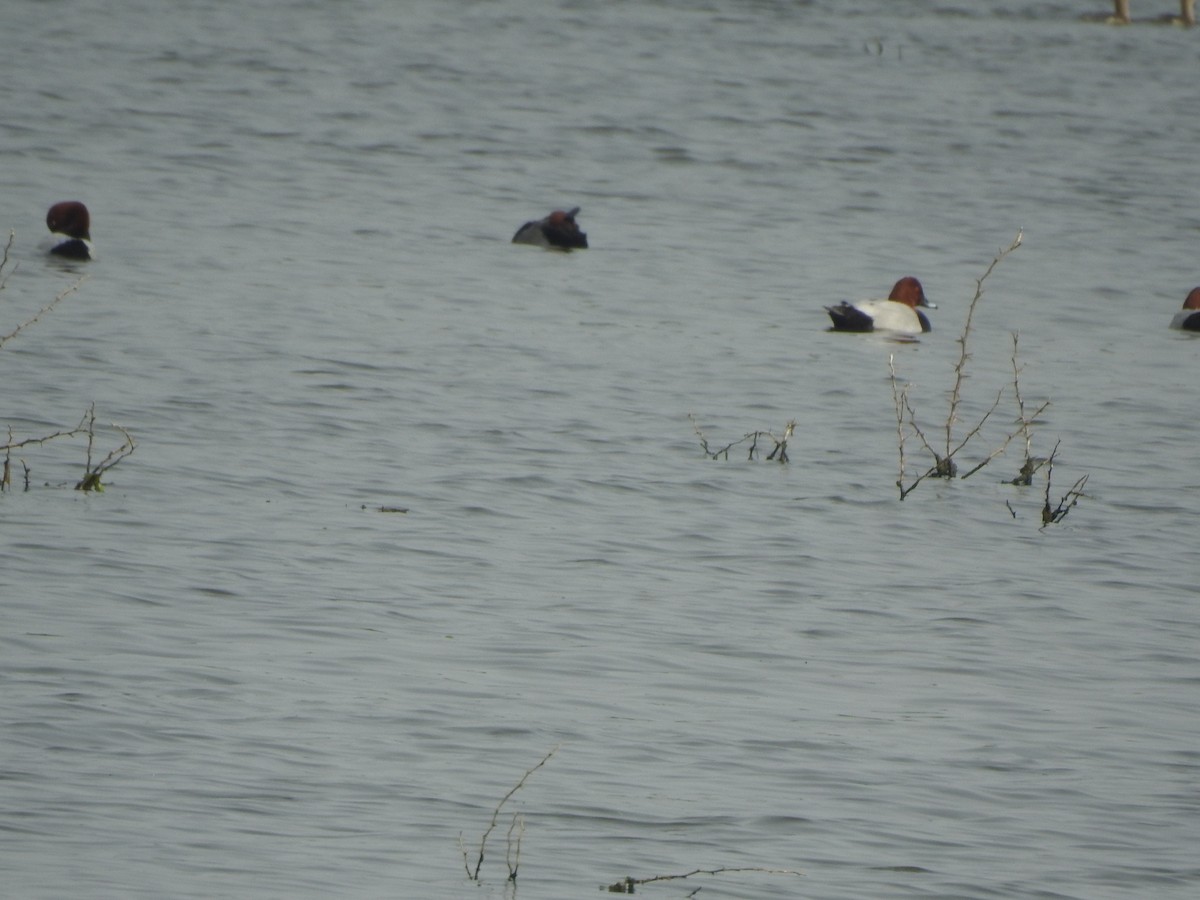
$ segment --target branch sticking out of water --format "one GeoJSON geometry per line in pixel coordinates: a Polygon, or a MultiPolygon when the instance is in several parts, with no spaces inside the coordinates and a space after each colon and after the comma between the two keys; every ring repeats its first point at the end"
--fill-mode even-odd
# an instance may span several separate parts
{"type": "MultiPolygon", "coordinates": [[[[6,454],[0,469],[0,491],[11,488],[11,476],[12,450],[33,445],[39,445],[61,438],[68,438],[83,434],[87,436],[87,444],[84,476],[75,484],[75,490],[103,492],[102,475],[135,451],[137,444],[131,433],[122,426],[114,423],[110,426],[123,436],[123,442],[103,458],[100,462],[93,464],[93,455],[96,435],[95,416],[95,405],[93,402],[74,428],[36,437],[16,440],[10,426],[7,442],[0,447],[6,454]]],[[[25,474],[24,485],[27,491],[30,485],[30,469],[21,458],[25,474]]]]}
{"type": "Polygon", "coordinates": [[[1024,398],[1020,392],[1019,375],[1024,366],[1018,366],[1018,351],[1019,333],[1012,332],[1013,344],[1012,362],[1013,374],[1013,392],[1018,408],[1018,421],[1020,425],[1017,433],[1024,438],[1024,460],[1018,475],[1010,482],[1013,484],[1027,486],[1032,484],[1033,476],[1036,472],[1047,460],[1033,457],[1031,452],[1032,436],[1032,427],[1038,418],[1050,405],[1050,400],[1045,401],[1031,413],[1027,412],[1024,398]]]}
{"type": "Polygon", "coordinates": [[[0,258],[0,292],[4,289],[6,285],[8,277],[16,268],[16,263],[6,272],[10,258],[10,251],[15,239],[15,230],[10,230],[8,237],[2,252],[2,258],[0,258]]]}
{"type": "Polygon", "coordinates": [[[1083,491],[1089,476],[1085,475],[1078,479],[1069,491],[1060,498],[1056,506],[1052,510],[1050,501],[1053,464],[1056,457],[1059,444],[1057,442],[1046,462],[1047,473],[1042,514],[1042,529],[1051,524],[1061,522],[1080,499],[1086,496],[1083,491]]]}
{"type": "Polygon", "coordinates": [[[661,875],[638,879],[629,876],[604,888],[607,892],[633,894],[637,885],[642,885],[661,881],[686,879],[696,875],[717,875],[727,873],[742,873],[753,872],[777,875],[784,875],[803,876],[801,871],[786,869],[772,869],[757,867],[721,867],[713,869],[696,869],[683,873],[667,875],[661,875]]]}
{"type": "MultiPolygon", "coordinates": [[[[66,297],[78,290],[86,278],[86,274],[63,290],[31,317],[18,325],[11,331],[0,336],[0,347],[15,337],[24,329],[34,324],[45,314],[51,310],[66,297]]],[[[9,250],[13,242],[15,234],[10,230],[8,241],[3,250],[3,256],[0,260],[0,292],[5,288],[9,275],[17,269],[15,264],[5,272],[5,268],[9,262],[9,250]]]]}
{"type": "Polygon", "coordinates": [[[521,840],[525,830],[525,819],[524,815],[516,814],[513,818],[507,833],[506,852],[506,863],[509,872],[508,881],[516,882],[519,865],[521,840]],[[514,831],[516,836],[514,841],[514,831]]]}
{"type": "MultiPolygon", "coordinates": [[[[919,422],[910,397],[912,384],[901,384],[896,372],[894,356],[888,360],[897,430],[899,470],[896,482],[901,501],[925,479],[931,477],[967,479],[1005,452],[1010,443],[1019,437],[1023,440],[1024,458],[1019,474],[1008,483],[1019,486],[1031,486],[1036,473],[1045,466],[1047,479],[1042,512],[1042,527],[1060,522],[1083,497],[1088,476],[1084,476],[1052,507],[1050,499],[1050,479],[1059,444],[1055,446],[1048,458],[1035,457],[1032,452],[1034,427],[1051,402],[1046,400],[1032,408],[1021,391],[1020,376],[1024,368],[1019,359],[1019,333],[1012,332],[1011,368],[1012,372],[1011,392],[1017,408],[1016,426],[980,461],[960,476],[954,457],[980,435],[984,425],[998,408],[1007,389],[1001,387],[992,403],[974,425],[959,439],[955,440],[954,429],[958,421],[967,364],[971,357],[968,347],[975,311],[984,292],[984,283],[1000,263],[1021,245],[1023,237],[1020,231],[1010,246],[1000,251],[976,283],[976,290],[969,307],[963,330],[958,339],[960,350],[954,369],[954,377],[941,447],[935,448],[919,422]],[[906,484],[909,467],[907,444],[910,435],[915,436],[925,451],[933,457],[933,465],[906,484]]],[[[1007,500],[1005,505],[1014,519],[1018,513],[1007,500]]]]}
{"type": "MultiPolygon", "coordinates": [[[[526,771],[517,783],[505,795],[495,807],[490,822],[480,839],[478,854],[472,869],[468,853],[460,831],[459,845],[468,879],[479,882],[479,873],[485,857],[486,842],[492,831],[496,828],[501,809],[524,785],[532,774],[546,764],[559,748],[555,746],[535,765],[526,771]]],[[[524,818],[514,814],[513,822],[508,831],[509,847],[506,855],[509,871],[508,880],[515,882],[519,863],[520,840],[524,832],[524,818]],[[515,830],[517,835],[515,855],[513,851],[513,836],[515,830]]]]}
{"type": "Polygon", "coordinates": [[[789,420],[786,424],[781,438],[768,431],[756,431],[745,434],[743,437],[715,450],[711,449],[707,439],[700,428],[693,414],[689,413],[688,417],[699,440],[705,456],[712,459],[728,459],[728,453],[734,447],[749,441],[748,459],[752,461],[759,452],[759,438],[765,438],[774,443],[774,447],[766,457],[767,460],[776,460],[781,463],[788,463],[787,445],[793,435],[796,425],[795,420],[789,420]]]}
{"type": "Polygon", "coordinates": [[[84,476],[75,486],[75,490],[103,492],[104,488],[101,482],[101,475],[118,464],[122,460],[133,453],[136,448],[136,442],[127,429],[115,423],[110,426],[123,435],[124,441],[100,462],[93,466],[92,459],[95,431],[95,405],[93,402],[81,423],[81,427],[86,421],[86,427],[79,429],[86,431],[88,437],[87,446],[87,456],[84,476]]]}
{"type": "MultiPolygon", "coordinates": [[[[961,390],[967,363],[971,355],[968,350],[968,343],[971,333],[974,314],[984,292],[984,284],[995,269],[1005,258],[1021,246],[1023,239],[1023,233],[1020,229],[1009,247],[1000,251],[983,274],[976,281],[976,290],[970,303],[962,332],[957,340],[960,346],[960,356],[954,368],[955,377],[945,429],[945,445],[947,458],[963,446],[979,428],[983,424],[983,419],[952,452],[951,448],[953,443],[953,427],[958,420],[958,410],[961,400],[961,390]]],[[[983,416],[984,420],[994,410],[995,405],[983,416]]]]}
{"type": "MultiPolygon", "coordinates": [[[[95,438],[95,406],[93,402],[76,427],[69,430],[61,430],[41,436],[17,440],[9,426],[7,442],[0,447],[5,453],[0,473],[0,491],[11,488],[12,450],[28,446],[44,444],[52,440],[87,434],[87,446],[84,477],[75,485],[76,489],[86,491],[103,491],[101,476],[134,451],[136,444],[131,434],[123,426],[112,424],[113,428],[122,434],[124,441],[96,465],[92,460],[95,438]]],[[[79,289],[84,280],[85,275],[60,292],[32,316],[0,336],[0,348],[30,326],[36,323],[64,299],[79,289]]],[[[11,230],[0,257],[0,292],[6,287],[9,275],[17,269],[15,263],[10,267],[10,251],[16,234],[11,230]]],[[[25,476],[25,489],[28,490],[30,482],[30,469],[21,458],[25,476]]]]}
{"type": "MultiPolygon", "coordinates": [[[[959,354],[953,368],[953,381],[946,418],[941,428],[944,433],[940,448],[936,448],[920,424],[910,396],[911,384],[900,384],[895,368],[894,356],[888,360],[897,425],[899,464],[899,474],[896,483],[902,500],[927,477],[946,478],[960,477],[955,458],[965,447],[979,436],[985,424],[999,407],[1004,395],[1004,388],[1000,389],[992,403],[982,415],[961,437],[956,439],[955,429],[958,424],[968,361],[972,358],[969,348],[974,316],[985,289],[985,283],[1000,263],[1022,245],[1023,233],[1019,231],[1008,247],[999,251],[985,271],[976,281],[976,288],[969,306],[962,332],[957,339],[959,354]],[[908,460],[906,454],[906,438],[910,430],[933,459],[933,464],[907,484],[908,460]]],[[[1014,334],[1013,366],[1014,372],[1014,392],[1018,399],[1021,427],[1010,434],[979,463],[963,474],[962,478],[970,477],[1000,455],[1017,434],[1029,434],[1029,429],[1037,415],[1045,409],[1046,403],[1031,415],[1026,415],[1018,384],[1020,368],[1017,363],[1016,338],[1014,334]]]]}

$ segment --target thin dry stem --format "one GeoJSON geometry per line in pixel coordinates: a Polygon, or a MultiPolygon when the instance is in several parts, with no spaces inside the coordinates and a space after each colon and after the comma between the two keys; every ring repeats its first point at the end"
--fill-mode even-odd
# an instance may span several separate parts
{"type": "Polygon", "coordinates": [[[1090,477],[1086,474],[1078,479],[1069,491],[1061,497],[1055,507],[1051,509],[1050,500],[1053,465],[1060,442],[1056,443],[1046,463],[1046,482],[1042,515],[1042,530],[1048,525],[1057,523],[1066,517],[1072,508],[1078,504],[1079,500],[1087,495],[1082,491],[1090,477]]]}
{"type": "Polygon", "coordinates": [[[62,300],[79,289],[86,277],[82,275],[79,279],[59,293],[55,298],[39,310],[29,319],[21,323],[12,331],[4,335],[0,335],[0,348],[26,328],[34,324],[45,314],[51,310],[62,300]]]}
{"type": "Polygon", "coordinates": [[[896,415],[899,458],[899,467],[898,478],[896,483],[901,493],[901,500],[905,495],[904,481],[906,469],[905,447],[906,437],[904,422],[904,415],[905,409],[908,405],[908,394],[909,384],[900,389],[896,374],[894,354],[889,354],[889,370],[893,399],[896,415]]]}
{"type": "MultiPolygon", "coordinates": [[[[55,439],[72,437],[81,434],[86,434],[87,442],[84,477],[75,485],[75,489],[87,491],[102,491],[101,476],[135,451],[137,444],[131,433],[123,426],[112,422],[111,427],[121,433],[124,442],[110,452],[98,463],[93,465],[92,458],[95,442],[95,404],[93,403],[83,415],[78,425],[71,429],[37,437],[14,440],[10,425],[8,440],[0,449],[5,451],[4,473],[0,478],[0,489],[10,486],[11,479],[9,469],[12,450],[31,445],[40,445],[55,439]]],[[[22,461],[25,472],[25,487],[29,487],[29,471],[22,461]]]]}
{"type": "Polygon", "coordinates": [[[506,856],[506,862],[509,872],[508,881],[516,882],[520,859],[520,847],[525,828],[525,819],[523,815],[517,814],[513,818],[507,833],[506,856]],[[514,843],[514,829],[517,833],[514,843]]]}
{"type": "MultiPolygon", "coordinates": [[[[133,437],[126,428],[115,423],[110,425],[124,436],[124,441],[121,445],[112,451],[97,465],[88,469],[85,473],[85,478],[77,484],[76,488],[84,491],[102,489],[101,480],[102,475],[121,461],[133,453],[137,446],[133,437]]],[[[91,438],[89,433],[89,459],[90,461],[91,438]]]]}
{"type": "Polygon", "coordinates": [[[716,450],[711,449],[693,414],[689,413],[688,417],[699,440],[705,456],[714,460],[721,459],[727,460],[729,451],[734,447],[749,441],[748,459],[753,460],[759,451],[758,444],[759,438],[768,438],[775,444],[774,448],[765,458],[786,464],[789,460],[787,453],[787,444],[793,435],[797,423],[793,419],[786,423],[782,437],[777,437],[773,432],[761,430],[747,433],[742,437],[716,450]]]}
{"type": "Polygon", "coordinates": [[[1044,401],[1031,415],[1026,413],[1025,402],[1020,390],[1019,376],[1024,367],[1018,363],[1019,332],[1012,332],[1013,350],[1011,360],[1013,372],[1013,392],[1017,404],[1020,427],[1017,432],[1009,436],[1010,441],[1017,433],[1024,437],[1024,460],[1018,476],[1011,480],[1011,484],[1030,486],[1036,472],[1047,461],[1034,459],[1031,452],[1032,428],[1038,418],[1050,405],[1050,401],[1044,401]]]}
{"type": "Polygon", "coordinates": [[[2,291],[6,286],[9,275],[16,271],[19,264],[15,263],[11,269],[7,272],[4,271],[8,265],[10,257],[10,250],[15,239],[15,230],[10,230],[7,240],[3,249],[2,259],[0,257],[0,291],[2,291]]]}
{"type": "MultiPolygon", "coordinates": [[[[998,407],[1005,390],[1001,389],[992,405],[973,428],[966,435],[952,453],[952,455],[960,450],[975,436],[979,433],[987,420],[998,407]]],[[[982,461],[960,477],[966,479],[984,467],[996,457],[1003,453],[1016,433],[1009,433],[1000,446],[996,448],[982,461]]]]}
{"type": "Polygon", "coordinates": [[[902,392],[904,411],[908,416],[908,423],[924,447],[934,458],[935,464],[913,480],[908,487],[899,484],[901,501],[926,478],[933,477],[953,477],[955,473],[955,464],[951,458],[941,456],[932,446],[916,420],[916,413],[908,398],[908,384],[902,392]]]}
{"type": "Polygon", "coordinates": [[[804,876],[802,871],[787,869],[774,869],[759,867],[720,867],[713,869],[702,869],[698,868],[684,873],[654,876],[646,878],[633,878],[628,876],[622,880],[610,885],[605,888],[608,892],[617,893],[634,893],[634,886],[662,881],[686,879],[696,875],[717,875],[727,873],[739,873],[754,872],[766,874],[804,876]]]}
{"type": "Polygon", "coordinates": [[[1020,246],[1023,240],[1023,232],[1019,230],[1012,243],[996,255],[984,273],[976,281],[976,290],[970,303],[963,330],[957,340],[960,346],[960,355],[954,369],[955,379],[951,395],[948,417],[945,424],[946,438],[946,456],[951,457],[952,433],[953,426],[957,419],[957,413],[961,400],[961,390],[964,377],[966,364],[970,357],[968,342],[972,327],[973,319],[978,303],[984,294],[984,283],[999,264],[1003,260],[1020,246]]]}
{"type": "MultiPolygon", "coordinates": [[[[100,476],[136,450],[136,442],[127,429],[114,423],[112,427],[123,434],[124,442],[95,466],[92,461],[95,439],[95,405],[93,401],[75,428],[37,437],[15,440],[10,425],[6,443],[0,447],[5,453],[3,471],[0,475],[0,491],[11,486],[11,451],[24,446],[39,445],[58,438],[71,437],[83,433],[87,434],[87,441],[84,477],[74,487],[86,491],[103,490],[100,476]]],[[[24,330],[37,322],[65,298],[79,289],[86,277],[82,276],[64,289],[32,316],[7,333],[0,336],[0,349],[24,330]]],[[[16,265],[8,268],[15,232],[11,231],[0,257],[0,291],[6,287],[9,275],[16,270],[16,265]]],[[[22,462],[25,473],[25,488],[29,488],[29,468],[22,462]]]]}
{"type": "MultiPolygon", "coordinates": [[[[944,448],[942,453],[935,449],[919,424],[910,397],[910,384],[899,385],[893,358],[888,358],[894,405],[896,410],[899,460],[899,477],[896,483],[902,500],[924,479],[930,477],[950,478],[959,475],[955,456],[980,435],[984,426],[1002,402],[1004,390],[998,391],[995,400],[974,425],[956,443],[953,429],[958,422],[967,364],[971,357],[968,347],[975,313],[984,292],[985,283],[997,266],[1023,243],[1023,232],[1019,231],[1010,245],[997,253],[985,271],[976,281],[976,288],[970,304],[962,332],[957,339],[960,349],[958,358],[953,368],[954,377],[944,429],[944,448]],[[906,486],[904,482],[908,466],[905,448],[907,429],[911,430],[934,459],[934,464],[906,486]]],[[[999,448],[994,450],[981,462],[960,477],[966,478],[978,471],[1003,452],[1015,434],[1009,434],[999,448]]]]}
{"type": "MultiPolygon", "coordinates": [[[[470,880],[478,881],[480,869],[484,859],[486,842],[491,833],[495,829],[501,809],[514,794],[523,787],[528,778],[536,771],[546,764],[557,751],[560,745],[556,745],[535,765],[526,771],[519,781],[507,792],[494,809],[489,825],[481,837],[477,859],[473,871],[470,865],[466,849],[460,832],[459,839],[459,845],[463,855],[464,867],[470,880]]],[[[510,869],[513,878],[515,876],[515,869],[510,869]]]]}
{"type": "Polygon", "coordinates": [[[10,428],[8,443],[0,447],[0,450],[10,450],[20,448],[29,445],[39,445],[58,438],[75,436],[86,431],[86,429],[82,424],[70,430],[56,432],[51,434],[38,437],[23,439],[18,441],[12,440],[12,433],[10,428]]]}

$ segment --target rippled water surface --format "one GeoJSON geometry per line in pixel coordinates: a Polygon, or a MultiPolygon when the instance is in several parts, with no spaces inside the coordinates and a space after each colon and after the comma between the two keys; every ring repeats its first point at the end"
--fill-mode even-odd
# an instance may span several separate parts
{"type": "MultiPolygon", "coordinates": [[[[78,291],[0,347],[1,421],[17,441],[72,427],[96,403],[95,462],[133,433],[137,451],[106,474],[103,494],[74,492],[89,450],[77,437],[13,451],[13,487],[0,496],[0,863],[5,896],[25,898],[582,898],[619,879],[735,868],[639,886],[645,896],[856,898],[1192,898],[1200,888],[1200,614],[1197,610],[1196,340],[1165,326],[1200,276],[1195,185],[1200,31],[1083,23],[1106,2],[434,2],[117,4],[61,1],[12,3],[4,14],[5,114],[0,125],[1,227],[15,231],[0,328],[7,335],[86,271],[78,291]],[[931,438],[938,441],[975,280],[1021,229],[1025,242],[990,274],[972,324],[958,438],[1005,392],[961,461],[977,464],[1014,428],[1013,331],[1026,406],[1052,401],[1033,430],[1032,453],[1055,456],[1052,503],[1086,474],[1085,496],[1061,523],[1039,529],[1046,482],[1013,488],[1022,439],[969,480],[927,480],[901,502],[889,356],[931,438]],[[919,275],[935,303],[934,330],[914,344],[828,333],[824,304],[882,293],[903,274],[919,275]],[[99,260],[73,269],[37,256],[45,208],[70,197],[90,205],[99,260]],[[508,243],[520,223],[576,204],[592,249],[564,255],[508,243]],[[719,461],[702,453],[796,421],[785,466],[739,442],[719,461]],[[501,799],[557,747],[500,808],[475,885],[466,876],[501,799]]],[[[1170,1],[1137,0],[1139,16],[1169,12],[1170,1]]],[[[925,459],[908,437],[909,479],[925,459]]]]}

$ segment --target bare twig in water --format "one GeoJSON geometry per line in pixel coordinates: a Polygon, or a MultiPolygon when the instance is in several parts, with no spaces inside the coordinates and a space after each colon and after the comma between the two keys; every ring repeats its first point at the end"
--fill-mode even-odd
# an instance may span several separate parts
{"type": "MultiPolygon", "coordinates": [[[[95,407],[94,402],[75,428],[36,437],[16,440],[10,426],[6,443],[0,446],[5,453],[3,469],[0,473],[0,490],[11,488],[11,450],[30,445],[40,445],[59,438],[71,437],[83,433],[87,434],[87,453],[84,477],[74,487],[86,491],[102,491],[101,476],[131,453],[137,445],[128,431],[119,425],[112,426],[124,436],[123,443],[98,464],[93,467],[92,456],[95,434],[95,407]]],[[[65,298],[79,289],[86,276],[82,276],[59,293],[33,315],[0,337],[0,349],[25,329],[36,323],[65,298]]],[[[16,232],[10,231],[0,259],[0,292],[6,287],[9,275],[16,270],[16,265],[9,267],[11,249],[16,232]]],[[[22,459],[25,476],[25,489],[29,488],[30,470],[22,459]]]]}
{"type": "Polygon", "coordinates": [[[85,424],[87,417],[86,413],[79,425],[72,429],[38,437],[19,440],[14,440],[11,427],[9,429],[9,438],[7,443],[0,448],[7,451],[30,445],[39,445],[58,438],[74,436],[83,433],[87,430],[85,424]]]}
{"type": "Polygon", "coordinates": [[[635,878],[628,876],[622,880],[606,886],[605,891],[613,893],[635,893],[635,886],[661,881],[686,879],[699,874],[716,875],[727,873],[740,873],[753,872],[777,875],[786,875],[803,876],[801,871],[786,869],[773,869],[758,867],[720,867],[713,869],[695,869],[685,873],[654,876],[646,878],[635,878]]]}
{"type": "MultiPolygon", "coordinates": [[[[984,283],[1000,263],[1022,244],[1023,236],[1019,231],[1013,242],[997,254],[982,276],[977,279],[975,293],[971,301],[962,333],[957,340],[960,346],[944,429],[944,445],[936,450],[919,423],[911,398],[911,383],[901,383],[897,375],[894,357],[888,359],[897,427],[899,471],[896,483],[902,500],[925,479],[931,477],[950,477],[969,478],[1006,451],[1007,447],[1019,436],[1023,440],[1024,458],[1019,475],[1008,483],[1015,485],[1031,485],[1037,471],[1045,466],[1047,470],[1047,482],[1042,513],[1043,526],[1061,521],[1083,496],[1087,476],[1081,477],[1052,509],[1050,501],[1050,474],[1058,447],[1057,443],[1049,458],[1037,458],[1032,453],[1033,428],[1051,403],[1047,400],[1031,408],[1021,390],[1020,377],[1024,367],[1019,360],[1019,334],[1013,331],[1011,362],[1012,374],[1011,391],[1017,407],[1016,426],[980,461],[960,475],[954,458],[970,443],[980,436],[983,428],[999,407],[1007,388],[1001,388],[992,403],[973,425],[956,441],[954,434],[963,400],[962,392],[970,357],[969,344],[975,312],[984,291],[984,283]],[[909,468],[907,442],[910,434],[915,436],[934,461],[932,466],[906,484],[909,468]]],[[[1017,514],[1012,504],[1006,501],[1009,512],[1015,519],[1017,514]]]]}
{"type": "MultiPolygon", "coordinates": [[[[45,314],[51,310],[62,300],[79,289],[86,277],[82,275],[79,279],[59,293],[54,299],[40,309],[30,318],[16,326],[11,332],[0,336],[0,348],[24,329],[34,324],[45,314]]],[[[3,286],[3,282],[0,282],[0,290],[3,286]]],[[[7,259],[7,247],[6,249],[5,260],[7,259]]]]}
{"type": "Polygon", "coordinates": [[[1034,474],[1046,463],[1047,459],[1035,459],[1031,454],[1032,428],[1038,418],[1050,405],[1050,400],[1045,401],[1031,414],[1027,412],[1024,398],[1021,393],[1019,382],[1019,375],[1023,368],[1018,362],[1019,333],[1012,332],[1013,350],[1011,359],[1013,371],[1013,392],[1017,404],[1019,428],[1017,432],[1009,436],[1010,440],[1018,434],[1024,438],[1024,459],[1019,473],[1010,483],[1017,485],[1027,486],[1032,484],[1034,474]]]}
{"type": "Polygon", "coordinates": [[[889,354],[889,362],[890,380],[897,423],[897,430],[899,465],[898,479],[896,483],[902,500],[906,493],[904,482],[906,471],[905,445],[906,441],[905,418],[905,411],[908,406],[908,394],[910,385],[906,383],[901,388],[896,372],[894,354],[889,354]]]}
{"type": "MultiPolygon", "coordinates": [[[[14,441],[11,425],[8,427],[8,442],[0,449],[4,449],[5,455],[0,474],[0,491],[11,489],[11,471],[12,465],[11,450],[32,443],[41,443],[59,437],[77,433],[77,431],[61,432],[39,438],[22,441],[14,441]]],[[[19,459],[24,475],[24,490],[29,490],[30,484],[30,469],[23,458],[19,459]]]]}
{"type": "Polygon", "coordinates": [[[520,847],[525,828],[525,817],[519,814],[514,816],[507,833],[506,854],[506,862],[509,872],[508,881],[516,882],[520,859],[520,847]],[[514,831],[517,833],[514,842],[514,831]]]}
{"type": "Polygon", "coordinates": [[[8,266],[10,255],[10,250],[15,239],[15,230],[10,230],[9,234],[0,259],[0,291],[4,290],[6,286],[8,278],[11,273],[16,271],[17,264],[15,264],[6,272],[5,270],[8,266]]]}
{"type": "MultiPolygon", "coordinates": [[[[485,855],[486,842],[491,833],[496,827],[501,809],[524,785],[528,778],[536,771],[546,764],[559,748],[555,746],[535,765],[526,771],[519,781],[505,795],[495,807],[489,824],[481,837],[477,859],[472,870],[461,832],[459,836],[459,846],[462,853],[464,866],[469,879],[479,881],[479,874],[485,855]]],[[[510,873],[510,880],[516,880],[516,862],[509,865],[510,873]]],[[[524,827],[523,821],[519,832],[523,834],[524,827]]],[[[519,858],[519,837],[517,854],[519,858]]],[[[513,831],[510,827],[510,836],[513,831]]]]}
{"type": "MultiPolygon", "coordinates": [[[[1005,392],[1001,389],[990,407],[975,425],[958,444],[951,453],[950,459],[974,437],[980,432],[983,426],[997,408],[1005,392]]],[[[964,480],[987,465],[990,461],[1003,452],[1013,437],[1010,433],[999,447],[994,450],[981,462],[961,476],[964,480]]]]}
{"type": "MultiPolygon", "coordinates": [[[[902,500],[921,482],[928,477],[951,478],[959,475],[955,457],[978,436],[1001,402],[1005,390],[998,391],[993,402],[972,427],[959,439],[955,440],[955,427],[959,421],[962,393],[968,362],[971,358],[969,346],[975,312],[984,293],[985,282],[999,264],[1023,243],[1023,232],[1019,231],[1011,244],[997,253],[984,273],[978,278],[962,332],[958,337],[959,355],[953,369],[954,376],[946,419],[943,426],[944,438],[941,449],[935,449],[919,423],[910,396],[911,383],[900,384],[896,373],[894,357],[889,359],[893,398],[896,413],[899,457],[899,476],[896,483],[902,500]],[[908,468],[906,453],[906,437],[909,430],[919,439],[923,447],[934,459],[933,465],[905,485],[908,468]]],[[[966,478],[978,471],[1003,452],[1016,433],[1010,435],[981,462],[960,477],[966,478]]],[[[1014,348],[1014,371],[1018,372],[1015,356],[1014,348]]],[[[1036,418],[1037,412],[1029,420],[1036,418]]]]}
{"type": "Polygon", "coordinates": [[[976,281],[976,290],[968,308],[967,316],[961,333],[956,340],[960,346],[960,356],[954,368],[954,381],[945,428],[945,449],[947,458],[952,455],[951,449],[953,442],[953,428],[958,419],[958,409],[961,402],[961,391],[967,363],[971,356],[967,346],[972,328],[973,318],[978,304],[984,293],[984,283],[1001,261],[1021,246],[1023,239],[1023,232],[1019,230],[1015,238],[1008,248],[1000,251],[983,274],[976,281]]]}
{"type": "Polygon", "coordinates": [[[133,453],[136,448],[136,442],[127,429],[113,422],[111,427],[120,432],[124,439],[121,445],[112,451],[100,462],[93,467],[92,462],[92,454],[94,441],[95,407],[94,402],[83,420],[87,422],[86,431],[88,436],[87,449],[87,458],[84,477],[75,485],[75,490],[103,492],[104,488],[101,482],[101,476],[125,458],[133,453]]]}
{"type": "Polygon", "coordinates": [[[977,434],[986,420],[999,404],[1000,395],[980,420],[956,446],[953,440],[953,429],[958,420],[958,412],[962,397],[962,386],[965,375],[967,363],[971,357],[968,347],[974,317],[978,304],[984,293],[984,284],[995,269],[1003,260],[1021,246],[1023,239],[1023,232],[1019,230],[1011,244],[996,255],[986,270],[976,281],[976,288],[969,306],[962,332],[956,340],[960,346],[959,358],[954,367],[954,380],[945,427],[945,450],[944,459],[950,460],[973,437],[977,434]]]}
{"type": "Polygon", "coordinates": [[[1078,479],[1069,491],[1060,498],[1056,506],[1052,509],[1050,503],[1051,483],[1053,464],[1056,457],[1059,444],[1057,442],[1046,462],[1046,482],[1042,515],[1042,528],[1062,521],[1081,498],[1086,496],[1083,491],[1089,476],[1085,475],[1078,479]]]}
{"type": "Polygon", "coordinates": [[[721,459],[727,460],[729,451],[734,447],[749,441],[748,459],[753,460],[760,451],[758,444],[760,438],[766,438],[774,442],[774,447],[766,457],[767,460],[776,460],[781,463],[788,463],[787,444],[793,435],[796,425],[795,419],[786,423],[782,437],[777,437],[773,432],[761,430],[747,433],[742,437],[716,450],[711,449],[693,414],[689,413],[688,417],[699,440],[705,456],[714,460],[721,459]]]}
{"type": "Polygon", "coordinates": [[[916,412],[909,399],[911,385],[906,383],[900,388],[896,374],[893,354],[889,359],[893,397],[897,418],[898,443],[900,462],[899,476],[896,483],[902,500],[927,477],[953,477],[956,472],[956,466],[952,459],[943,457],[938,452],[931,444],[916,418],[916,412]],[[903,484],[907,469],[907,461],[905,456],[906,426],[919,439],[923,447],[935,460],[934,465],[918,476],[908,485],[903,484]]]}
{"type": "MultiPolygon", "coordinates": [[[[82,434],[87,436],[85,475],[75,485],[76,490],[104,492],[101,476],[135,451],[137,445],[134,436],[124,427],[113,422],[110,426],[123,436],[123,442],[108,454],[98,463],[93,465],[92,458],[95,440],[95,405],[93,402],[74,428],[37,437],[15,440],[10,426],[7,442],[0,447],[5,453],[3,473],[0,477],[0,490],[10,487],[11,450],[30,445],[40,445],[55,439],[72,437],[82,434]]],[[[29,488],[29,467],[21,460],[25,473],[25,489],[29,488]]]]}
{"type": "Polygon", "coordinates": [[[778,453],[778,462],[783,463],[788,462],[787,449],[787,444],[794,432],[796,425],[795,420],[789,420],[785,426],[784,433],[782,438],[777,438],[772,434],[768,432],[763,433],[776,442],[775,448],[767,457],[768,460],[775,459],[778,453]]]}

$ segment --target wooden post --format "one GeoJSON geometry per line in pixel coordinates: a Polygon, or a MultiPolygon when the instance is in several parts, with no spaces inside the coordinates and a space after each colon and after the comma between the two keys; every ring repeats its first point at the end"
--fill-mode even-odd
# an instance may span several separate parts
{"type": "MultiPolygon", "coordinates": [[[[1177,23],[1189,26],[1196,25],[1195,12],[1195,0],[1180,0],[1180,15],[1177,23]]],[[[1129,0],[1114,0],[1114,13],[1110,21],[1116,23],[1129,24],[1131,21],[1129,0]]],[[[1169,16],[1164,16],[1163,19],[1169,19],[1169,16]]]]}

